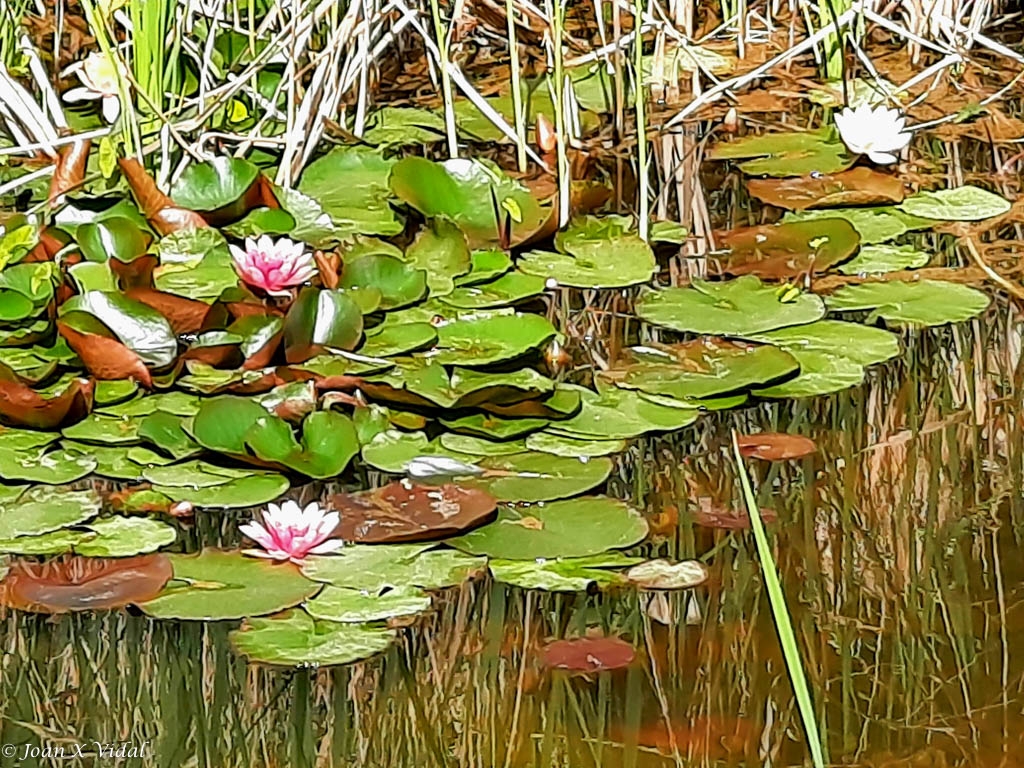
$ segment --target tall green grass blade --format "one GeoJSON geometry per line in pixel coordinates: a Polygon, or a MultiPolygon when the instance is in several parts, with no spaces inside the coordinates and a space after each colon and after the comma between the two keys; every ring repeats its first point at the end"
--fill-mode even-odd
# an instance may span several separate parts
{"type": "Polygon", "coordinates": [[[742,489],[744,502],[748,512],[757,548],[769,600],[784,656],[815,768],[824,768],[826,763],[812,700],[778,572],[746,469],[739,448],[735,430],[732,434],[733,448],[742,489]]]}

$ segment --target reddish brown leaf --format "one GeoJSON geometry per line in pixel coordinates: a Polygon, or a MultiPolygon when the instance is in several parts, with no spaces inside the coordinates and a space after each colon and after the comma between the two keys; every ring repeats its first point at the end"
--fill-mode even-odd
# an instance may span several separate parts
{"type": "Polygon", "coordinates": [[[121,170],[127,181],[141,210],[157,231],[163,235],[182,229],[208,227],[207,221],[199,214],[178,207],[169,196],[160,191],[154,180],[135,158],[120,158],[118,162],[121,170]]]}
{"type": "Polygon", "coordinates": [[[905,198],[904,182],[898,177],[862,167],[857,167],[840,173],[823,175],[765,179],[752,179],[747,182],[748,190],[752,196],[777,207],[794,210],[847,206],[900,203],[905,198]]]}
{"type": "Polygon", "coordinates": [[[84,610],[108,610],[146,601],[155,597],[172,576],[172,566],[170,560],[160,553],[135,557],[112,559],[76,557],[39,564],[18,561],[13,564],[6,578],[0,584],[0,604],[16,609],[44,613],[61,613],[84,610]]]}
{"type": "Polygon", "coordinates": [[[627,667],[634,661],[636,654],[633,645],[617,637],[584,637],[580,638],[559,640],[548,643],[543,649],[543,665],[550,669],[558,669],[586,673],[617,669],[627,667]]]}
{"type": "Polygon", "coordinates": [[[183,355],[185,361],[193,361],[201,363],[217,368],[235,368],[240,362],[240,353],[236,344],[224,344],[216,346],[191,347],[183,355]]]}
{"type": "Polygon", "coordinates": [[[255,186],[258,192],[257,203],[254,207],[261,206],[273,209],[280,209],[280,204],[274,192],[274,185],[272,181],[262,173],[260,173],[255,186]]]}
{"type": "Polygon", "coordinates": [[[166,318],[175,334],[194,333],[204,328],[204,323],[211,306],[203,302],[187,298],[145,287],[135,287],[125,290],[125,295],[154,309],[166,318]]]}
{"type": "Polygon", "coordinates": [[[57,327],[60,334],[66,339],[69,346],[74,350],[93,377],[102,380],[111,380],[134,379],[147,388],[152,387],[152,377],[142,360],[131,350],[118,340],[100,335],[83,333],[58,320],[57,327]]]}
{"type": "Polygon", "coordinates": [[[0,419],[15,426],[39,429],[53,429],[63,424],[71,424],[84,418],[92,409],[94,386],[92,381],[85,379],[75,379],[58,396],[46,398],[25,384],[7,366],[0,366],[0,419]]]}
{"type": "Polygon", "coordinates": [[[91,140],[85,139],[64,146],[59,152],[49,191],[49,203],[53,204],[59,197],[80,186],[84,180],[91,140]]]}
{"type": "Polygon", "coordinates": [[[738,436],[737,441],[741,453],[744,457],[775,461],[799,458],[810,455],[816,452],[816,445],[814,441],[804,436],[784,433],[769,433],[765,432],[751,435],[738,436]]]}
{"type": "MultiPolygon", "coordinates": [[[[33,249],[22,259],[22,263],[52,261],[56,258],[56,254],[66,245],[69,240],[68,236],[58,230],[51,231],[44,227],[39,232],[39,241],[33,249]]],[[[69,264],[73,263],[71,257],[64,263],[69,264]]]]}
{"type": "Polygon", "coordinates": [[[745,275],[750,274],[769,279],[792,278],[812,271],[821,272],[851,257],[856,251],[859,244],[859,235],[850,223],[842,219],[835,218],[746,227],[716,234],[716,239],[730,254],[709,263],[709,270],[717,274],[745,275]]]}
{"type": "Polygon", "coordinates": [[[280,344],[283,337],[283,330],[273,336],[266,344],[250,356],[242,365],[243,370],[257,370],[269,366],[280,344]]]}
{"type": "Polygon", "coordinates": [[[151,254],[147,254],[138,257],[129,262],[124,262],[116,258],[107,259],[112,272],[117,276],[121,288],[125,291],[137,288],[150,288],[153,284],[153,272],[158,264],[157,256],[151,254]]]}
{"type": "MultiPolygon", "coordinates": [[[[750,519],[748,513],[742,509],[731,509],[715,504],[710,497],[700,497],[696,500],[698,505],[697,509],[691,511],[694,524],[705,527],[728,530],[745,530],[751,527],[750,519]]],[[[777,521],[777,515],[772,509],[760,508],[760,517],[764,523],[773,523],[777,521]]]]}
{"type": "Polygon", "coordinates": [[[326,253],[320,250],[315,250],[313,253],[314,259],[317,265],[321,280],[325,288],[332,290],[337,288],[340,279],[339,272],[341,265],[341,260],[336,252],[326,253]]]}
{"type": "Polygon", "coordinates": [[[366,543],[430,541],[449,537],[494,520],[496,510],[496,500],[486,492],[447,484],[439,486],[408,485],[400,480],[378,489],[354,494],[338,494],[332,497],[332,505],[341,514],[341,521],[334,534],[345,540],[366,543]]]}

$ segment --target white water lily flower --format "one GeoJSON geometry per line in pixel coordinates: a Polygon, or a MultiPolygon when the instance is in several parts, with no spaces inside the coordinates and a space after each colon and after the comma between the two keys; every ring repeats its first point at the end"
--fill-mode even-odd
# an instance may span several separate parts
{"type": "Polygon", "coordinates": [[[868,155],[871,161],[880,164],[890,164],[896,162],[897,158],[895,153],[907,145],[911,138],[911,134],[904,130],[906,118],[896,109],[891,109],[879,106],[874,108],[865,103],[854,109],[846,108],[837,114],[835,119],[841,138],[851,152],[868,155]]]}
{"type": "Polygon", "coordinates": [[[478,466],[442,456],[419,456],[406,463],[404,468],[406,473],[410,478],[418,480],[427,480],[448,479],[456,477],[470,477],[482,475],[485,470],[478,466]]]}
{"type": "Polygon", "coordinates": [[[118,65],[102,52],[92,52],[84,61],[72,68],[83,85],[69,90],[63,94],[64,101],[73,102],[100,99],[103,118],[109,123],[115,122],[121,110],[118,79],[118,65]]]}
{"type": "Polygon", "coordinates": [[[230,251],[237,270],[244,282],[265,291],[271,295],[288,295],[288,288],[299,285],[311,279],[318,272],[313,256],[302,242],[296,242],[284,236],[275,241],[269,235],[263,235],[257,239],[246,238],[244,248],[230,244],[230,251]]]}
{"type": "Polygon", "coordinates": [[[328,512],[315,501],[302,510],[296,502],[289,500],[279,506],[271,503],[263,514],[263,522],[253,521],[240,527],[241,532],[262,546],[263,550],[243,550],[244,554],[281,561],[289,560],[299,565],[308,554],[325,554],[335,551],[343,546],[343,540],[330,537],[340,522],[339,512],[333,511],[328,512]]]}

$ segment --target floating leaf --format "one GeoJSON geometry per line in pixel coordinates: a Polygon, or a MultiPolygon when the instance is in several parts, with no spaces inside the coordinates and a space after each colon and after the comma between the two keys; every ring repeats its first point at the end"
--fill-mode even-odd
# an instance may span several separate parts
{"type": "Polygon", "coordinates": [[[756,276],[748,275],[736,279],[718,283],[695,279],[691,287],[643,291],[636,305],[636,312],[641,319],[681,332],[742,336],[792,325],[799,325],[815,321],[825,315],[825,307],[820,298],[808,293],[799,293],[791,298],[781,294],[776,287],[762,284],[756,276]]]}
{"type": "Polygon", "coordinates": [[[738,275],[751,274],[770,279],[786,278],[825,271],[831,267],[848,259],[857,249],[859,235],[849,223],[841,219],[822,219],[811,222],[795,222],[747,227],[719,234],[718,239],[722,247],[730,251],[729,255],[714,260],[709,264],[714,272],[738,275]]]}
{"type": "Polygon", "coordinates": [[[709,578],[709,569],[698,560],[689,560],[674,562],[662,559],[656,559],[633,566],[626,573],[626,579],[641,589],[656,590],[676,590],[693,588],[704,583],[709,578]]]}
{"type": "Polygon", "coordinates": [[[622,216],[588,217],[573,222],[556,236],[555,245],[561,253],[529,252],[520,257],[518,265],[523,272],[556,281],[560,285],[584,288],[600,288],[625,287],[650,280],[657,268],[653,251],[635,232],[629,231],[631,221],[622,216]]]}
{"type": "Polygon", "coordinates": [[[274,613],[299,604],[319,591],[320,585],[304,577],[297,566],[290,563],[275,563],[264,559],[247,557],[239,553],[205,549],[196,555],[168,555],[173,568],[173,578],[158,596],[138,605],[144,612],[156,618],[212,621],[241,618],[274,613]]]}
{"type": "Polygon", "coordinates": [[[359,347],[359,354],[368,357],[375,358],[395,356],[433,346],[437,338],[436,329],[428,323],[408,323],[403,325],[380,326],[366,331],[364,343],[359,347]]]}
{"type": "Polygon", "coordinates": [[[446,542],[452,546],[469,553],[507,560],[527,560],[582,557],[602,554],[609,550],[625,548],[638,543],[647,535],[647,523],[641,515],[624,502],[601,496],[556,501],[532,507],[501,508],[497,521],[446,542]]]}
{"type": "Polygon", "coordinates": [[[854,258],[838,267],[838,271],[847,275],[862,275],[881,274],[897,271],[920,268],[928,264],[930,257],[928,253],[917,250],[914,246],[904,245],[875,244],[863,246],[854,258]]]}
{"type": "Polygon", "coordinates": [[[540,431],[526,436],[525,445],[529,450],[550,453],[554,455],[581,458],[611,455],[623,452],[626,448],[626,441],[622,439],[616,440],[578,439],[563,436],[544,431],[540,431]]]}
{"type": "Polygon", "coordinates": [[[90,557],[125,557],[152,552],[173,542],[176,537],[175,528],[166,524],[149,518],[113,516],[98,519],[83,525],[76,525],[74,529],[64,529],[36,536],[22,536],[10,539],[0,539],[0,551],[26,555],[53,555],[71,552],[90,557]]]}
{"type": "Polygon", "coordinates": [[[98,221],[83,223],[77,228],[76,239],[84,257],[91,262],[105,262],[110,258],[116,258],[123,262],[128,262],[145,253],[152,239],[150,235],[144,232],[133,219],[122,216],[110,216],[98,221]]]}
{"type": "Polygon", "coordinates": [[[615,551],[586,557],[525,560],[490,559],[488,566],[495,580],[525,589],[535,589],[549,591],[587,591],[594,585],[605,587],[622,582],[622,574],[609,569],[619,568],[641,562],[642,558],[628,557],[615,551]]]}
{"type": "Polygon", "coordinates": [[[574,496],[590,490],[604,483],[612,470],[612,461],[606,457],[586,458],[563,457],[539,452],[530,452],[506,456],[483,457],[477,464],[484,470],[483,476],[462,480],[460,486],[483,489],[499,502],[537,502],[574,496]]]}
{"type": "Polygon", "coordinates": [[[765,388],[754,390],[754,394],[764,397],[777,398],[791,398],[814,397],[840,391],[860,384],[866,374],[863,366],[843,354],[842,350],[823,351],[794,348],[789,353],[798,361],[801,374],[784,382],[765,388]]]}
{"type": "Polygon", "coordinates": [[[922,280],[914,282],[892,281],[844,286],[827,298],[829,309],[835,311],[871,310],[867,323],[875,322],[878,318],[897,325],[932,326],[962,322],[978,315],[988,307],[990,300],[986,294],[965,285],[931,280],[922,280]]]}
{"type": "Polygon", "coordinates": [[[224,468],[202,462],[194,461],[171,466],[147,466],[142,472],[144,479],[153,483],[152,490],[177,502],[186,503],[196,507],[211,509],[249,508],[276,500],[290,485],[287,478],[277,473],[224,468]]]}
{"type": "Polygon", "coordinates": [[[438,339],[436,349],[430,353],[430,360],[443,365],[481,366],[512,359],[539,347],[556,335],[556,330],[546,318],[538,315],[518,313],[514,315],[505,315],[475,319],[462,319],[442,325],[437,329],[438,339]]]}
{"type": "Polygon", "coordinates": [[[474,413],[456,418],[445,418],[439,419],[444,426],[463,437],[472,436],[494,440],[507,441],[516,439],[545,428],[550,422],[547,418],[515,418],[507,419],[487,413],[474,413]]]}
{"type": "Polygon", "coordinates": [[[880,243],[894,239],[912,230],[927,229],[935,224],[929,219],[913,216],[897,207],[885,206],[883,207],[851,208],[838,208],[826,210],[809,210],[789,213],[782,219],[782,223],[814,221],[841,218],[850,223],[859,235],[861,245],[880,243]]]}
{"type": "Polygon", "coordinates": [[[475,309],[508,306],[540,295],[545,290],[545,282],[542,278],[512,270],[493,281],[456,289],[440,299],[445,303],[461,309],[475,309]]]}
{"type": "Polygon", "coordinates": [[[481,160],[453,159],[440,164],[420,157],[410,156],[397,162],[392,171],[390,183],[395,195],[428,218],[446,217],[455,223],[465,234],[472,247],[485,247],[503,240],[502,229],[507,225],[511,231],[508,245],[515,245],[528,239],[543,226],[548,214],[522,185],[509,178],[493,164],[481,160]],[[512,215],[509,210],[515,211],[518,215],[512,215]]]}
{"type": "Polygon", "coordinates": [[[798,363],[790,353],[776,347],[726,341],[710,337],[704,337],[681,344],[631,348],[622,366],[605,372],[604,376],[622,387],[641,390],[649,394],[664,395],[681,400],[697,399],[728,394],[791,377],[798,371],[798,363]]]}
{"type": "Polygon", "coordinates": [[[319,354],[326,348],[351,350],[355,348],[362,336],[363,323],[361,308],[344,290],[330,290],[307,287],[302,289],[289,310],[283,325],[285,353],[286,360],[290,363],[303,362],[319,354]]]}
{"type": "Polygon", "coordinates": [[[51,487],[31,487],[21,491],[13,498],[0,500],[0,539],[7,540],[25,536],[35,536],[77,524],[95,517],[100,511],[101,501],[94,491],[78,491],[64,490],[56,495],[51,487]]]}
{"type": "Polygon", "coordinates": [[[904,184],[898,176],[886,174],[864,167],[856,167],[840,173],[797,176],[789,178],[771,179],[752,179],[747,182],[747,188],[750,195],[772,205],[791,210],[845,206],[898,203],[904,199],[904,184]]]}
{"type": "MultiPolygon", "coordinates": [[[[164,367],[172,363],[177,355],[177,340],[167,320],[157,312],[144,304],[114,292],[92,291],[71,297],[61,307],[61,315],[67,323],[67,316],[72,313],[80,313],[90,315],[101,323],[148,366],[154,368],[164,367]]],[[[74,339],[68,338],[69,343],[81,357],[83,352],[76,347],[74,339]]]]}
{"type": "Polygon", "coordinates": [[[395,147],[412,146],[432,143],[443,140],[445,136],[445,123],[443,118],[435,113],[425,109],[413,107],[395,107],[385,106],[370,114],[367,119],[367,127],[362,138],[371,144],[395,147]]]}
{"type": "Polygon", "coordinates": [[[157,245],[157,254],[161,265],[154,270],[154,286],[159,290],[195,300],[210,301],[218,298],[226,291],[238,286],[239,280],[226,240],[221,233],[213,229],[188,229],[172,233],[162,238],[157,245]]]}
{"type": "Polygon", "coordinates": [[[16,452],[6,449],[0,449],[0,477],[10,480],[58,485],[72,482],[82,478],[91,473],[96,468],[96,461],[90,458],[62,450],[48,451],[44,448],[25,452],[16,452]]]}
{"type": "Polygon", "coordinates": [[[417,587],[424,589],[440,589],[461,584],[484,569],[487,560],[448,549],[432,549],[430,544],[357,545],[345,547],[332,555],[307,557],[302,563],[302,571],[308,578],[340,587],[378,593],[386,589],[417,587]]]}
{"type": "Polygon", "coordinates": [[[699,418],[700,413],[696,407],[688,409],[660,405],[644,399],[635,392],[607,386],[599,393],[577,386],[582,402],[579,412],[571,418],[553,423],[547,431],[579,439],[619,440],[632,438],[652,431],[675,431],[691,424],[699,418]]]}
{"type": "MultiPolygon", "coordinates": [[[[9,424],[42,429],[53,429],[64,423],[73,423],[81,419],[91,410],[93,403],[94,383],[89,380],[68,376],[47,392],[39,392],[24,384],[19,376],[6,366],[0,363],[0,418],[9,424]]],[[[0,448],[4,443],[0,439],[0,448]]]]}
{"type": "Polygon", "coordinates": [[[305,609],[314,618],[328,621],[346,623],[360,623],[384,620],[397,617],[417,615],[429,609],[432,602],[431,597],[424,591],[416,587],[399,587],[378,593],[346,588],[327,586],[315,597],[305,603],[305,609]]]}
{"type": "Polygon", "coordinates": [[[634,662],[636,654],[633,645],[616,637],[581,637],[550,642],[543,648],[543,662],[545,667],[579,673],[588,673],[612,670],[627,667],[634,662]]]}
{"type": "Polygon", "coordinates": [[[899,341],[896,335],[883,329],[835,320],[821,320],[811,324],[789,327],[763,333],[751,334],[749,338],[760,342],[777,346],[794,354],[800,351],[811,351],[841,355],[863,366],[875,364],[896,357],[899,353],[899,341]]]}
{"type": "Polygon", "coordinates": [[[402,231],[403,225],[389,203],[390,194],[389,179],[395,161],[385,159],[380,152],[362,147],[337,147],[312,163],[304,170],[299,182],[298,191],[318,202],[341,232],[346,235],[360,234],[395,235],[402,231]]]}
{"type": "Polygon", "coordinates": [[[316,621],[303,611],[294,610],[277,617],[265,619],[249,618],[242,624],[241,628],[230,633],[229,637],[235,650],[252,661],[284,666],[313,667],[346,664],[364,659],[386,650],[395,636],[395,631],[378,626],[362,624],[346,624],[328,621],[316,621]]]}
{"type": "Polygon", "coordinates": [[[60,613],[83,610],[108,610],[146,601],[158,593],[170,579],[172,572],[170,560],[160,553],[111,560],[80,557],[49,562],[41,565],[31,565],[24,562],[15,562],[0,586],[0,603],[13,608],[43,613],[60,613]]]}
{"type": "Polygon", "coordinates": [[[492,520],[496,507],[496,500],[484,491],[447,484],[438,486],[418,485],[405,482],[393,482],[382,488],[353,494],[337,494],[331,497],[331,506],[342,515],[336,534],[348,542],[375,543],[427,541],[449,537],[492,520]]]}
{"type": "Polygon", "coordinates": [[[171,196],[176,203],[183,208],[202,213],[205,219],[215,225],[223,225],[239,219],[259,201],[258,179],[260,175],[259,168],[251,162],[242,158],[221,156],[208,161],[190,164],[179,177],[171,191],[171,196]]]}
{"type": "Polygon", "coordinates": [[[423,298],[427,291],[427,273],[423,270],[389,255],[381,254],[369,254],[354,258],[346,257],[339,287],[346,290],[375,289],[381,293],[380,308],[384,310],[396,309],[416,302],[423,298]]]}
{"type": "Polygon", "coordinates": [[[754,434],[737,436],[737,442],[740,452],[744,457],[761,459],[771,461],[777,461],[800,458],[816,453],[817,449],[815,442],[810,438],[800,435],[785,433],[761,432],[754,434]]]}
{"type": "Polygon", "coordinates": [[[1001,215],[1009,211],[1011,207],[1010,202],[999,196],[978,187],[967,185],[961,187],[931,191],[923,191],[905,199],[899,208],[904,212],[913,216],[944,221],[974,221],[1001,215]]]}
{"type": "Polygon", "coordinates": [[[743,161],[737,165],[745,174],[756,176],[764,175],[780,177],[809,175],[815,172],[829,174],[845,170],[853,164],[855,157],[848,154],[845,146],[829,129],[811,132],[768,133],[758,136],[750,136],[727,143],[721,143],[713,146],[707,155],[708,159],[717,160],[730,159],[743,161]]]}
{"type": "Polygon", "coordinates": [[[471,269],[469,273],[456,277],[454,282],[457,287],[464,287],[492,281],[509,271],[512,267],[512,260],[506,252],[499,250],[494,249],[490,250],[478,250],[471,253],[471,269]]]}
{"type": "Polygon", "coordinates": [[[468,273],[471,267],[470,251],[462,232],[453,224],[445,220],[441,219],[434,222],[431,227],[422,230],[407,250],[405,256],[408,262],[425,274],[427,285],[432,296],[443,296],[452,292],[454,288],[454,278],[468,273]]]}

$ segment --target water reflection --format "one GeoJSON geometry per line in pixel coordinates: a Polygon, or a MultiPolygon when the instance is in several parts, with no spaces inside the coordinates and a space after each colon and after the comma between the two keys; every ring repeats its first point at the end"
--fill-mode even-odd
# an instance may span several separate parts
{"type": "MultiPolygon", "coordinates": [[[[0,743],[85,745],[86,756],[60,761],[39,756],[25,765],[96,765],[95,742],[151,742],[153,754],[125,764],[161,766],[458,766],[515,768],[561,766],[799,765],[806,760],[803,734],[749,534],[696,527],[693,512],[702,505],[736,506],[735,470],[726,451],[729,429],[801,432],[817,441],[819,454],[791,463],[750,462],[761,505],[775,512],[774,545],[831,763],[888,768],[1024,765],[1024,708],[1024,565],[1018,535],[1022,518],[1019,343],[1001,319],[984,332],[1012,340],[996,345],[969,326],[907,337],[905,359],[874,373],[866,386],[825,399],[761,405],[709,417],[681,435],[636,441],[611,482],[610,493],[637,499],[657,532],[644,555],[704,558],[713,577],[695,593],[657,596],[626,591],[589,595],[529,593],[482,580],[451,591],[384,656],[345,669],[284,671],[248,666],[227,645],[228,624],[164,623],[124,614],[51,618],[10,612],[1,624],[0,743]],[[581,676],[544,669],[542,648],[551,638],[618,635],[634,643],[637,659],[626,669],[581,676]]],[[[189,540],[193,547],[234,535],[234,516],[201,521],[189,540]]],[[[17,757],[2,756],[0,766],[17,765],[17,757]]]]}

